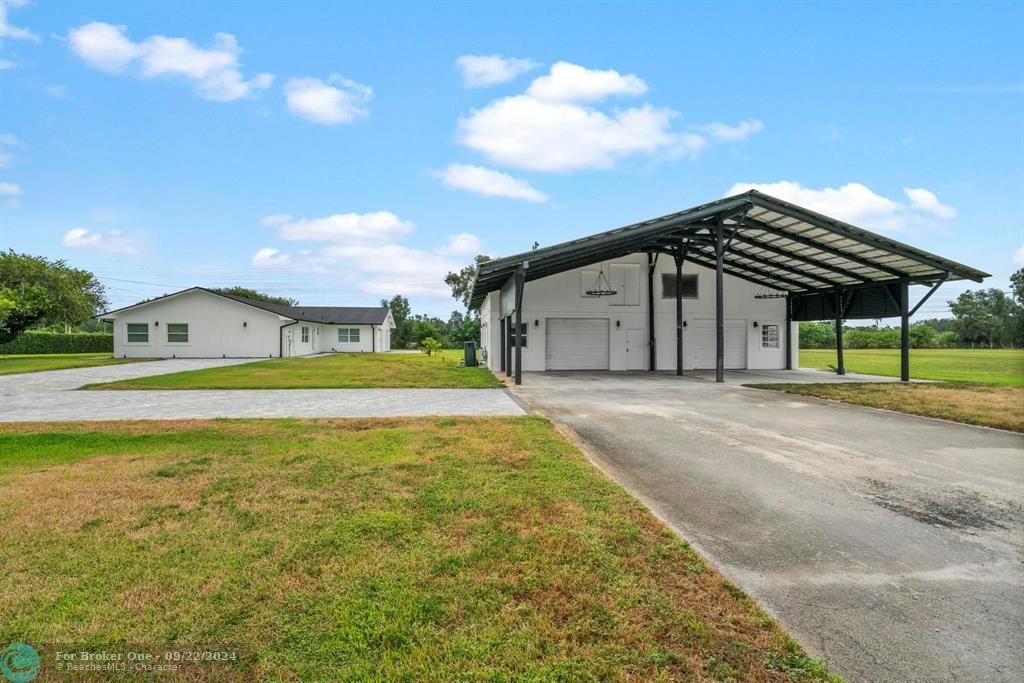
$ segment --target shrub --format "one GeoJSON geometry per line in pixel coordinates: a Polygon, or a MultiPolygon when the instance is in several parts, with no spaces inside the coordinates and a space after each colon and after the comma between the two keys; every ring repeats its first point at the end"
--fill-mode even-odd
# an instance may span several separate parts
{"type": "Polygon", "coordinates": [[[104,333],[58,333],[42,331],[26,331],[11,341],[0,345],[0,354],[26,354],[93,353],[108,352],[113,353],[113,335],[104,333]]]}
{"type": "Polygon", "coordinates": [[[419,345],[422,352],[431,357],[434,353],[442,348],[442,344],[437,340],[432,337],[427,337],[420,341],[419,345]]]}

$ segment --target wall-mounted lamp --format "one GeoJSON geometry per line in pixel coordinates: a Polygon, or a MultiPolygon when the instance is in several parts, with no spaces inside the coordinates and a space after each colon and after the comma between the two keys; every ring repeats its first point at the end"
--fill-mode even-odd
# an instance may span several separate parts
{"type": "Polygon", "coordinates": [[[539,320],[537,319],[535,319],[534,323],[535,327],[539,327],[539,320]]]}
{"type": "Polygon", "coordinates": [[[154,321],[154,326],[159,326],[159,322],[158,321],[154,321]]]}
{"type": "Polygon", "coordinates": [[[247,327],[247,321],[243,321],[243,327],[247,327]]]}
{"type": "Polygon", "coordinates": [[[756,328],[758,327],[758,322],[756,321],[753,322],[753,327],[756,328]]]}
{"type": "Polygon", "coordinates": [[[688,326],[688,321],[684,320],[682,323],[683,328],[688,326]]]}
{"type": "Polygon", "coordinates": [[[622,321],[618,320],[616,322],[616,328],[620,328],[621,326],[621,322],[622,321]]]}

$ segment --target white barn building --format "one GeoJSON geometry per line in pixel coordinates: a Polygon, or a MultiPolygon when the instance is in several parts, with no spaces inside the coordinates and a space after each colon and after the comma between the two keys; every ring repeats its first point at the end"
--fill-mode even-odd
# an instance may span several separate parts
{"type": "Polygon", "coordinates": [[[718,382],[729,369],[790,369],[798,366],[799,321],[836,320],[838,372],[843,375],[842,320],[901,318],[901,380],[909,380],[909,319],[944,281],[967,279],[980,282],[989,274],[753,190],[683,211],[567,242],[479,264],[469,305],[481,313],[481,353],[488,367],[522,379],[522,371],[571,370],[714,370],[718,382]],[[910,285],[929,285],[927,293],[912,307],[909,292],[910,285]]]}
{"type": "Polygon", "coordinates": [[[312,307],[280,305],[197,287],[191,288],[96,316],[113,324],[114,356],[129,358],[244,358],[301,356],[330,352],[388,352],[395,324],[388,307],[312,307]]]}

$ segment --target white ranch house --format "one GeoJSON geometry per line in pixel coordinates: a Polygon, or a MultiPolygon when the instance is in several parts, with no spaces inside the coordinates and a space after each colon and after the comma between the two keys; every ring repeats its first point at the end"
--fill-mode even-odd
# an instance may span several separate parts
{"type": "Polygon", "coordinates": [[[280,305],[219,292],[199,287],[192,288],[102,314],[97,318],[113,323],[114,356],[128,358],[222,358],[294,357],[331,352],[388,352],[391,348],[391,331],[396,327],[388,307],[313,307],[280,305]]]}

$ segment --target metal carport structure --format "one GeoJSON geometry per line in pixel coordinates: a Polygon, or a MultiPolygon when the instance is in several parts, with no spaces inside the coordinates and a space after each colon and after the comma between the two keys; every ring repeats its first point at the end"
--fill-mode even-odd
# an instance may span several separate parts
{"type": "MultiPolygon", "coordinates": [[[[832,319],[837,322],[838,373],[845,373],[842,357],[842,320],[901,317],[901,381],[909,381],[909,319],[943,282],[963,279],[980,282],[990,274],[754,190],[693,208],[567,242],[478,264],[469,307],[478,309],[488,292],[505,289],[514,297],[513,313],[505,316],[502,325],[502,369],[511,374],[514,365],[516,384],[522,383],[521,358],[522,301],[526,282],[602,261],[637,253],[648,254],[648,297],[653,300],[655,263],[661,253],[673,257],[678,277],[686,260],[716,271],[716,381],[724,382],[723,290],[725,273],[786,295],[786,367],[792,369],[791,321],[832,319]],[[909,301],[909,285],[930,285],[929,292],[911,309],[909,301]]],[[[682,297],[678,287],[676,293],[676,373],[682,375],[682,297]]],[[[649,370],[655,370],[656,339],[653,307],[649,307],[649,370]]]]}

